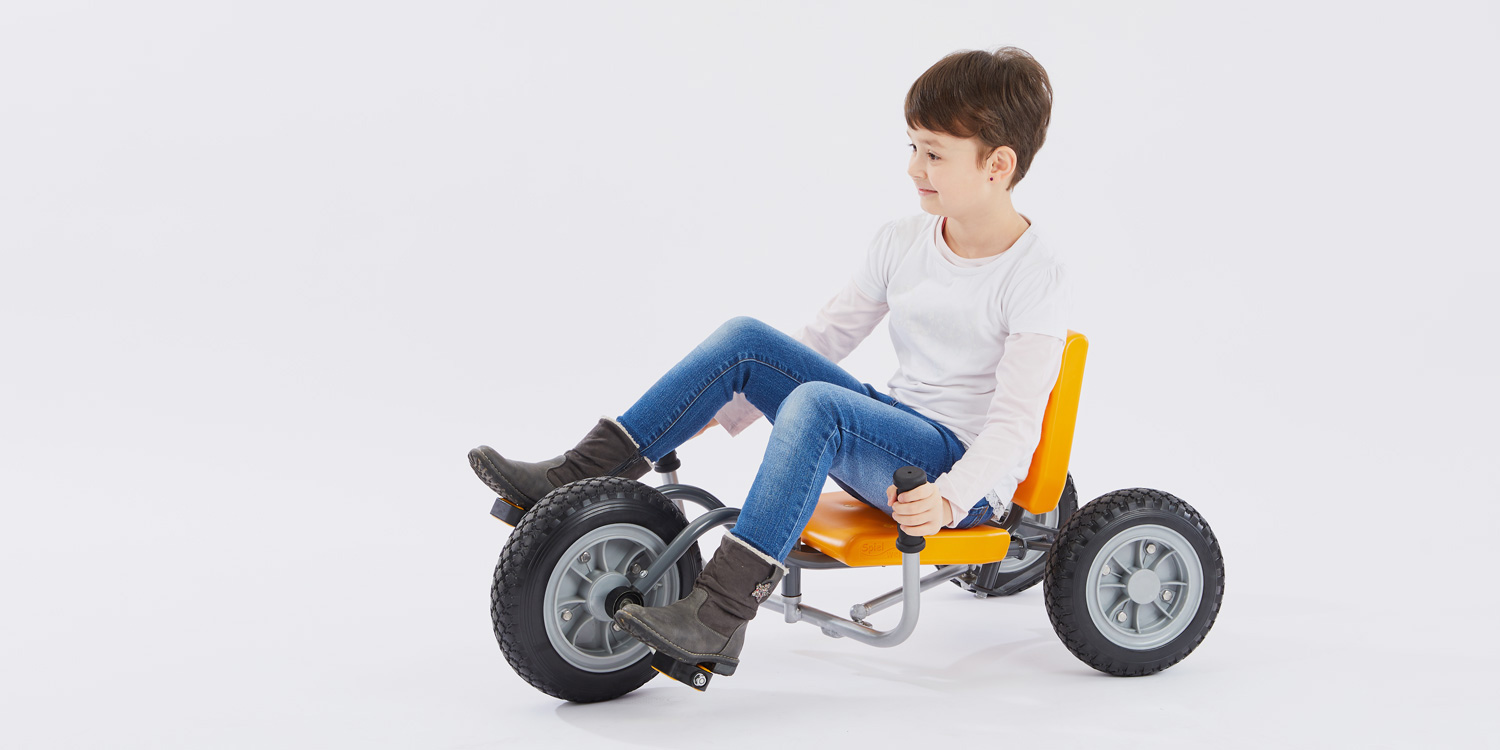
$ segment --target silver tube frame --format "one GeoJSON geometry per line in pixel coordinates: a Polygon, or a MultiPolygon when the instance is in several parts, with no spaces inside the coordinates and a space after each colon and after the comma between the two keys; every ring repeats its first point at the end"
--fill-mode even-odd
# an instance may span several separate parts
{"type": "MultiPolygon", "coordinates": [[[[786,561],[788,573],[782,581],[782,594],[773,594],[760,606],[780,612],[787,623],[804,622],[819,627],[824,634],[834,638],[846,637],[878,647],[892,647],[905,641],[915,629],[920,613],[921,592],[968,572],[974,564],[945,565],[924,577],[920,573],[920,552],[902,552],[901,586],[851,607],[849,619],[801,603],[801,569],[852,568],[799,541],[786,561]],[[902,604],[901,618],[893,628],[881,632],[864,618],[897,604],[902,604]]],[[[666,482],[659,488],[682,510],[684,498],[702,505],[708,510],[690,522],[634,583],[638,590],[649,590],[697,539],[714,527],[723,526],[732,529],[740,511],[737,507],[720,505],[716,498],[700,488],[678,483],[675,471],[665,474],[666,482]]]]}

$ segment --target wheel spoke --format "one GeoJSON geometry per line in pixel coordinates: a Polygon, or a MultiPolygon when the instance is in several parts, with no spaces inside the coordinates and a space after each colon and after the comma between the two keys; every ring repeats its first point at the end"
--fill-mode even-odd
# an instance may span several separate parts
{"type": "Polygon", "coordinates": [[[557,611],[560,612],[566,609],[580,605],[585,603],[585,599],[581,597],[572,597],[564,599],[559,599],[557,602],[557,611]]]}
{"type": "Polygon", "coordinates": [[[596,577],[599,572],[607,571],[604,558],[607,548],[608,539],[603,539],[592,546],[589,551],[590,558],[588,564],[592,577],[596,577]]]}
{"type": "Polygon", "coordinates": [[[1126,597],[1122,597],[1119,602],[1114,605],[1106,614],[1109,620],[1113,622],[1116,621],[1116,616],[1130,601],[1129,596],[1126,597]]]}
{"type": "Polygon", "coordinates": [[[1162,604],[1160,600],[1154,598],[1153,602],[1156,606],[1168,620],[1172,619],[1176,616],[1166,606],[1162,604]]]}
{"type": "Polygon", "coordinates": [[[600,570],[607,573],[613,570],[613,566],[610,564],[608,556],[610,551],[609,544],[611,540],[606,538],[600,541],[597,547],[597,556],[600,570]]]}
{"type": "Polygon", "coordinates": [[[1151,570],[1155,571],[1162,562],[1175,555],[1177,555],[1177,550],[1173,549],[1160,556],[1151,566],[1151,570]]]}
{"type": "Polygon", "coordinates": [[[579,648],[578,643],[580,633],[582,629],[583,621],[580,619],[573,623],[572,630],[564,630],[564,637],[568,642],[572,646],[576,649],[579,648]]]}
{"type": "Polygon", "coordinates": [[[579,629],[581,630],[591,625],[590,630],[594,631],[596,634],[600,632],[600,626],[603,624],[598,620],[589,617],[586,621],[580,624],[579,629]]]}
{"type": "Polygon", "coordinates": [[[1170,581],[1161,581],[1159,585],[1165,586],[1169,585],[1176,586],[1186,586],[1190,585],[1186,582],[1170,581]]]}
{"type": "Polygon", "coordinates": [[[622,547],[615,570],[628,576],[628,570],[630,565],[638,554],[638,550],[634,544],[629,540],[621,540],[622,547]]]}
{"type": "Polygon", "coordinates": [[[1116,582],[1112,583],[1100,583],[1098,588],[1126,588],[1127,584],[1123,583],[1116,582]]]}

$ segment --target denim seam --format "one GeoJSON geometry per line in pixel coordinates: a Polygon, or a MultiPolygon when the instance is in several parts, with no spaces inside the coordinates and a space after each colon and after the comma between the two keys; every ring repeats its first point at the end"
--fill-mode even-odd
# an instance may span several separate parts
{"type": "Polygon", "coordinates": [[[698,388],[692,399],[662,432],[645,447],[640,450],[643,454],[651,447],[661,440],[671,429],[702,395],[702,393],[736,366],[745,362],[754,362],[762,364],[782,374],[800,385],[805,382],[788,373],[775,364],[751,357],[742,357],[742,355],[735,355],[740,358],[730,363],[711,379],[698,388]]]}

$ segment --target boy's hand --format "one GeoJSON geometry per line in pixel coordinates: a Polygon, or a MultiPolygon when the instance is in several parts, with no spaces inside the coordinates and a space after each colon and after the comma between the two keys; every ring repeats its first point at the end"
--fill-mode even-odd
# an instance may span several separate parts
{"type": "Polygon", "coordinates": [[[714,418],[697,433],[694,434],[690,439],[695,438],[702,434],[710,428],[718,424],[716,418],[714,418]]]}
{"type": "Polygon", "coordinates": [[[952,522],[952,508],[933,483],[927,482],[912,490],[897,495],[895,485],[888,485],[887,490],[888,502],[893,511],[892,516],[907,534],[917,536],[927,536],[935,533],[952,522]]]}

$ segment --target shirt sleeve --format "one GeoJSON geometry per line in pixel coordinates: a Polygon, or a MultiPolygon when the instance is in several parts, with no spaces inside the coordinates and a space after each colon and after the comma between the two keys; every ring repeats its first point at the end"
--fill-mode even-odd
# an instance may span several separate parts
{"type": "Polygon", "coordinates": [[[996,390],[988,408],[985,425],[962,457],[946,472],[938,476],[934,483],[953,509],[953,521],[948,527],[956,527],[981,500],[987,499],[996,512],[1000,511],[1026,476],[1041,433],[1041,425],[1050,395],[1059,375],[1065,339],[1032,331],[1007,335],[1004,352],[996,368],[996,390]]]}
{"type": "Polygon", "coordinates": [[[1003,308],[1007,334],[1027,332],[1045,334],[1065,341],[1067,336],[1066,322],[1070,303],[1070,285],[1066,265],[1056,263],[1028,275],[1018,281],[1014,288],[1010,289],[1003,308]]]}
{"type": "Polygon", "coordinates": [[[886,293],[890,280],[890,268],[894,250],[891,241],[891,237],[897,222],[893,221],[882,225],[868,247],[863,261],[851,280],[868,299],[881,303],[887,303],[886,293]]]}
{"type": "MultiPolygon", "coordinates": [[[[885,302],[872,299],[861,290],[859,279],[857,275],[820,309],[812,322],[800,328],[793,337],[834,362],[840,362],[861,343],[887,314],[888,308],[885,302]]],[[[720,409],[715,418],[732,436],[736,436],[763,414],[740,393],[736,392],[731,400],[720,409]]]]}

